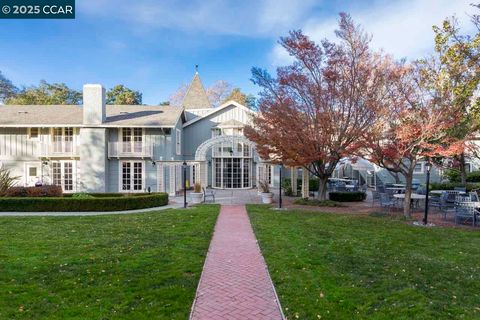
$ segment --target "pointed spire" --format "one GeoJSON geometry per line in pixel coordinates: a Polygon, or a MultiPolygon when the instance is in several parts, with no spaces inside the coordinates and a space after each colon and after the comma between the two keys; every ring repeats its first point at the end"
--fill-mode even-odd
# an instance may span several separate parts
{"type": "Polygon", "coordinates": [[[209,101],[205,90],[201,81],[200,77],[198,73],[198,65],[195,65],[195,74],[192,80],[185,96],[183,100],[182,105],[185,109],[198,109],[211,108],[211,105],[209,101]]]}

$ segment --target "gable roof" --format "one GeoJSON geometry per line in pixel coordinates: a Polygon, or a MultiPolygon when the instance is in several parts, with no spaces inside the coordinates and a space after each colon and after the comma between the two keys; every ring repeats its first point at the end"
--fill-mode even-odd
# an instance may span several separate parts
{"type": "MultiPolygon", "coordinates": [[[[0,106],[0,127],[31,126],[41,127],[64,126],[83,126],[83,107],[80,105],[7,105],[5,106],[0,106]]],[[[180,118],[184,119],[184,113],[182,108],[169,106],[122,105],[106,105],[106,120],[100,127],[107,127],[135,126],[140,127],[174,127],[180,118]]]]}
{"type": "Polygon", "coordinates": [[[198,109],[211,108],[211,105],[208,99],[207,95],[200,78],[198,72],[196,72],[185,95],[182,102],[182,106],[186,109],[198,109]]]}
{"type": "Polygon", "coordinates": [[[242,109],[247,112],[252,114],[255,113],[255,112],[239,103],[233,100],[229,100],[223,104],[218,107],[214,108],[213,108],[207,113],[203,115],[190,120],[183,124],[184,128],[199,121],[204,119],[229,107],[233,105],[234,106],[242,109]]]}

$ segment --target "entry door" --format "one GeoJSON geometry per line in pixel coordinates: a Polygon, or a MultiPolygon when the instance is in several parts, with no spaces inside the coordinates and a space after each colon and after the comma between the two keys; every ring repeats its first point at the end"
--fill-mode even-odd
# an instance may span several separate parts
{"type": "Polygon", "coordinates": [[[62,187],[63,191],[74,191],[74,166],[72,161],[63,161],[59,162],[52,162],[52,174],[53,184],[62,187]]]}
{"type": "Polygon", "coordinates": [[[143,162],[137,161],[122,161],[121,164],[121,177],[120,181],[121,183],[121,187],[120,192],[142,192],[144,189],[144,167],[143,162]]]}
{"type": "Polygon", "coordinates": [[[41,165],[39,164],[27,164],[26,167],[26,185],[29,186],[35,186],[36,182],[41,180],[41,165]]]}

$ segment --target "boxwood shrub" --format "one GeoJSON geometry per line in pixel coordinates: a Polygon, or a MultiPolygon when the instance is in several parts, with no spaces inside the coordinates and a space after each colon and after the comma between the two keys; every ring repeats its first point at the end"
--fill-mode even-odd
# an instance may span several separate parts
{"type": "Polygon", "coordinates": [[[452,190],[456,187],[466,187],[467,191],[469,192],[474,189],[480,189],[480,183],[467,183],[466,186],[460,183],[453,182],[449,182],[447,183],[430,183],[430,190],[452,190]]]}
{"type": "Polygon", "coordinates": [[[130,196],[132,195],[108,197],[93,197],[89,198],[79,197],[37,197],[33,198],[25,197],[0,197],[0,211],[35,212],[56,212],[111,211],[117,211],[139,209],[163,206],[168,204],[168,194],[164,193],[152,193],[130,196]]]}
{"type": "Polygon", "coordinates": [[[342,202],[355,202],[362,201],[366,199],[366,193],[364,192],[330,192],[329,195],[329,199],[333,201],[342,202]]]}

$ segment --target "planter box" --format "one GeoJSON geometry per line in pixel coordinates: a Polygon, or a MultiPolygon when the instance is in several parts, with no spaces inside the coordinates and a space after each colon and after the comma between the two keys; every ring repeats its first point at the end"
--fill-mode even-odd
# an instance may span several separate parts
{"type": "Polygon", "coordinates": [[[197,204],[202,203],[203,199],[203,193],[190,193],[191,203],[193,204],[197,204]]]}
{"type": "Polygon", "coordinates": [[[262,203],[267,204],[271,204],[273,201],[273,193],[261,193],[262,203]]]}

